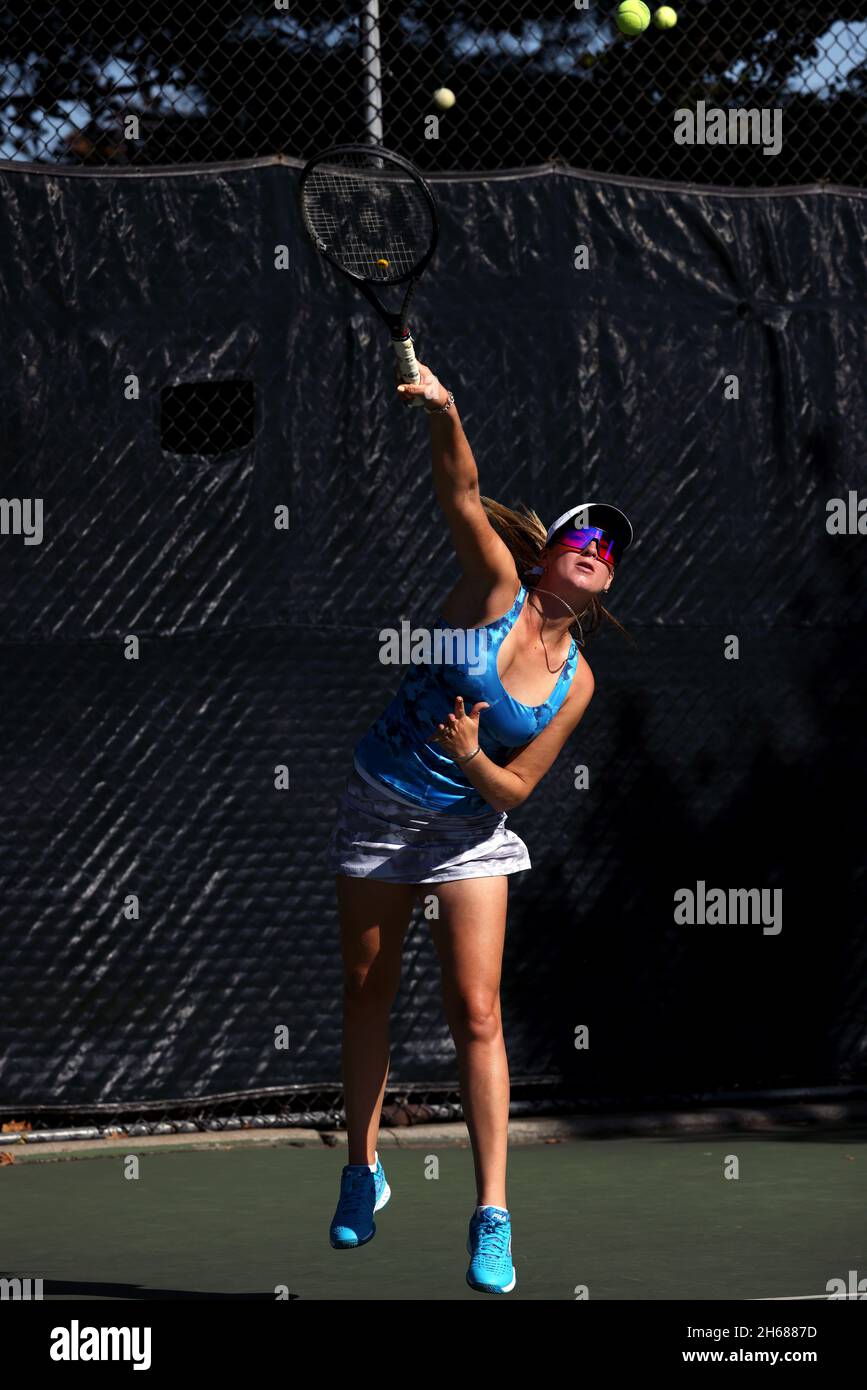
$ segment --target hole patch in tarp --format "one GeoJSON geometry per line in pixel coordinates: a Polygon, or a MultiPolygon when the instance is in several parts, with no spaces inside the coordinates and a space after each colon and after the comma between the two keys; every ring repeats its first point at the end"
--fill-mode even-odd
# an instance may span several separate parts
{"type": "Polygon", "coordinates": [[[255,430],[255,407],[254,382],[246,380],[221,380],[180,383],[165,387],[161,392],[160,427],[161,449],[170,454],[218,457],[248,447],[252,442],[255,430]]]}

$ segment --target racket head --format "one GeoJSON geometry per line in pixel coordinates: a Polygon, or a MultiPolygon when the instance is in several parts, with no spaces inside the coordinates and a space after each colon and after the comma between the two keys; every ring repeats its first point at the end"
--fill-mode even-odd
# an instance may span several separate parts
{"type": "Polygon", "coordinates": [[[418,278],[436,251],[439,229],[436,201],[429,186],[409,160],[378,145],[343,144],[333,146],[310,159],[300,173],[299,194],[304,226],[316,249],[349,278],[370,285],[394,285],[418,278]]]}

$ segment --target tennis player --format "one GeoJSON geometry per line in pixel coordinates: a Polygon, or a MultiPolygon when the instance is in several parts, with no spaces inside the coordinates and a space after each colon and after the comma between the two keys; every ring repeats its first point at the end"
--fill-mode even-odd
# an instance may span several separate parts
{"type": "Polygon", "coordinates": [[[430,927],[440,963],[445,1014],[456,1048],[462,1104],[474,1156],[477,1201],[469,1223],[467,1281],[474,1290],[505,1294],[516,1287],[506,1186],[509,1080],[499,995],[510,874],[531,868],[527,846],[506,824],[508,812],[527,800],[581,720],[594,692],[594,677],[579,646],[604,620],[623,630],[602,605],[634,530],[622,510],[603,503],[567,506],[547,530],[532,509],[517,512],[480,495],[477,468],[451,392],[421,363],[419,385],[396,387],[405,403],[420,395],[430,420],[434,490],[449,528],[461,573],[440,611],[440,630],[461,631],[468,640],[458,659],[411,666],[390,703],[357,743],[329,848],[329,865],[336,878],[344,971],[343,1068],[349,1161],[342,1171],[340,1196],[329,1234],[334,1249],[362,1246],[375,1235],[374,1215],[392,1195],[375,1146],[389,1065],[389,1014],[400,980],[403,941],[417,896],[435,895],[438,914],[430,927]]]}

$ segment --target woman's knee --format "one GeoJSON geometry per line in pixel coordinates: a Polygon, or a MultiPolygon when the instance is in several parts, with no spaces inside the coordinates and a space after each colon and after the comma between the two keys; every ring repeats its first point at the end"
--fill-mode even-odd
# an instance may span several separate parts
{"type": "Polygon", "coordinates": [[[346,1004],[357,1007],[390,1007],[396,996],[400,983],[400,969],[386,966],[384,962],[375,958],[371,961],[345,966],[343,974],[343,991],[346,1004]]]}
{"type": "Polygon", "coordinates": [[[454,993],[448,1001],[446,1011],[453,1036],[467,1042],[495,1042],[502,1036],[502,1022],[499,993],[486,990],[454,993]]]}

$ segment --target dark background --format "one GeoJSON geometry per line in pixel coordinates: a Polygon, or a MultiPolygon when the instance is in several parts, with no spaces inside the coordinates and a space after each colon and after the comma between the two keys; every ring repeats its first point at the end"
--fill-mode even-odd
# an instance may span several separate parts
{"type": "MultiPolygon", "coordinates": [[[[298,226],[295,166],[270,163],[132,174],[2,168],[0,294],[5,305],[0,380],[5,495],[45,498],[45,543],[0,537],[3,928],[0,961],[0,1096],[5,1104],[120,1102],[339,1080],[340,976],[334,891],[322,857],[353,745],[400,679],[377,661],[380,627],[429,623],[457,574],[446,528],[433,499],[425,425],[398,407],[380,323],[308,248],[298,226]],[[195,452],[182,449],[170,386],[225,383],[196,418],[195,452]],[[126,893],[141,896],[140,921],[121,915],[126,893]],[[290,506],[289,534],[274,530],[273,509],[290,506]],[[290,270],[274,270],[274,246],[289,245],[290,270]],[[124,660],[124,638],[140,638],[140,660],[124,660]],[[273,789],[277,765],[289,767],[290,791],[273,789]],[[290,1028],[289,1053],[272,1046],[279,1025],[290,1028]],[[125,399],[129,373],[140,381],[140,399],[125,399]]],[[[554,171],[435,180],[444,223],[438,257],[416,300],[419,352],[456,391],[487,494],[553,518],[570,501],[599,496],[625,508],[638,534],[610,605],[635,642],[606,631],[588,650],[598,689],[587,716],[548,777],[511,822],[528,843],[535,868],[512,879],[502,1007],[514,1079],[561,1075],[579,1096],[630,1099],[865,1081],[863,800],[864,536],[826,534],[826,502],[866,483],[864,194],[681,191],[554,171]],[[760,926],[675,926],[672,895],[702,878],[709,886],[783,889],[783,933],[764,937],[760,926]],[[592,270],[572,269],[577,243],[591,247],[592,270]],[[575,765],[590,767],[590,791],[572,788],[575,765]],[[723,400],[723,377],[739,376],[740,400],[723,400]],[[590,1051],[573,1048],[578,1025],[590,1025],[590,1051]],[[728,634],[740,638],[740,660],[723,659],[728,634]]],[[[427,926],[413,923],[393,1026],[393,1078],[434,1081],[455,1075],[427,926]]]]}

